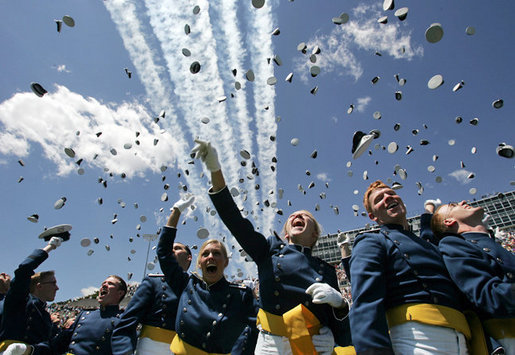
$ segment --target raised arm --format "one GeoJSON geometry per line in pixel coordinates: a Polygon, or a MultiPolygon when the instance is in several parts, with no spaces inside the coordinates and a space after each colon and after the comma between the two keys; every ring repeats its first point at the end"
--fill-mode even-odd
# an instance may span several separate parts
{"type": "Polygon", "coordinates": [[[201,160],[205,163],[206,167],[211,173],[211,177],[213,186],[208,193],[219,215],[226,226],[242,247],[254,261],[258,262],[262,258],[266,256],[268,251],[268,244],[265,237],[260,233],[256,232],[251,222],[242,216],[230,193],[227,188],[221,168],[216,150],[209,142],[198,140],[194,140],[197,144],[192,151],[197,159],[201,160]]]}

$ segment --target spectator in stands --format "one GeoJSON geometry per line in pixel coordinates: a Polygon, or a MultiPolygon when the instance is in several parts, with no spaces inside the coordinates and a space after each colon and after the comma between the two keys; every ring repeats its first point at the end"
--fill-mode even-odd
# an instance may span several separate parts
{"type": "Polygon", "coordinates": [[[505,348],[506,354],[515,354],[515,256],[492,239],[483,220],[484,211],[482,207],[473,207],[462,201],[458,203],[451,203],[440,206],[435,212],[431,224],[434,233],[440,239],[439,246],[446,266],[452,279],[475,307],[486,333],[495,339],[505,348]]]}
{"type": "Polygon", "coordinates": [[[163,228],[158,245],[157,252],[161,268],[166,278],[176,295],[180,295],[179,304],[175,326],[177,334],[172,341],[171,349],[174,354],[203,354],[207,353],[228,354],[248,354],[249,349],[234,349],[235,342],[241,342],[238,346],[246,346],[245,336],[246,327],[255,327],[257,309],[257,305],[251,289],[243,285],[230,283],[224,278],[224,270],[228,266],[229,260],[226,248],[221,242],[215,239],[209,239],[200,248],[197,260],[197,266],[201,271],[201,276],[196,273],[190,275],[180,267],[178,260],[179,256],[172,247],[177,231],[178,216],[190,200],[176,202],[167,224],[163,228]]]}
{"type": "MultiPolygon", "coordinates": [[[[112,342],[112,349],[114,355],[132,354],[135,349],[137,353],[146,355],[171,354],[170,345],[176,334],[175,329],[176,317],[180,295],[165,278],[163,274],[154,274],[144,278],[128,305],[113,333],[112,342]],[[139,323],[143,325],[138,339],[136,329],[139,323]]],[[[192,255],[189,247],[181,243],[171,241],[171,246],[180,269],[184,272],[188,270],[192,259],[192,255]]],[[[194,198],[192,197],[186,201],[180,201],[174,205],[173,211],[168,220],[168,225],[176,227],[181,213],[193,203],[194,198]]]]}
{"type": "Polygon", "coordinates": [[[1,324],[3,308],[4,299],[9,289],[11,280],[11,276],[8,274],[4,273],[0,273],[0,324],[1,324]]]}
{"type": "Polygon", "coordinates": [[[41,249],[37,249],[22,262],[16,270],[8,292],[4,300],[4,309],[0,331],[0,351],[15,351],[20,354],[30,353],[33,347],[38,354],[51,354],[50,341],[53,335],[50,315],[46,310],[46,302],[53,301],[58,289],[54,271],[45,271],[34,274],[34,270],[44,261],[48,258],[49,252],[60,246],[63,240],[63,233],[58,233],[59,236],[52,236],[46,246],[41,249]]]}
{"type": "Polygon", "coordinates": [[[118,322],[121,312],[119,305],[127,291],[127,284],[122,278],[116,275],[110,275],[101,285],[97,299],[100,307],[99,309],[83,310],[77,317],[71,326],[64,325],[66,329],[62,331],[52,343],[52,348],[54,352],[60,354],[65,353],[77,355],[103,354],[107,355],[112,354],[111,347],[111,336],[113,329],[118,322]]]}
{"type": "Polygon", "coordinates": [[[402,200],[393,189],[379,180],[372,183],[364,194],[364,205],[371,219],[380,225],[380,232],[366,232],[355,237],[350,264],[351,284],[353,304],[350,316],[352,336],[357,353],[406,354],[421,352],[436,354],[467,354],[466,338],[470,338],[471,332],[461,308],[460,293],[448,275],[444,262],[436,246],[430,242],[433,238],[429,224],[431,214],[422,214],[421,219],[421,238],[411,232],[406,217],[406,208],[402,200]]]}
{"type": "Polygon", "coordinates": [[[197,146],[192,150],[205,164],[211,175],[212,187],[209,194],[221,219],[246,252],[258,266],[261,308],[258,314],[258,326],[260,330],[255,353],[261,353],[298,354],[310,352],[331,353],[335,345],[346,346],[350,344],[350,333],[346,328],[348,305],[339,291],[335,268],[310,254],[320,235],[321,227],[310,212],[302,210],[291,214],[284,226],[283,231],[286,241],[277,236],[266,238],[254,229],[251,223],[242,216],[225,183],[216,151],[209,142],[196,140],[197,146]],[[295,318],[305,323],[306,327],[293,328],[291,320],[295,318]]]}

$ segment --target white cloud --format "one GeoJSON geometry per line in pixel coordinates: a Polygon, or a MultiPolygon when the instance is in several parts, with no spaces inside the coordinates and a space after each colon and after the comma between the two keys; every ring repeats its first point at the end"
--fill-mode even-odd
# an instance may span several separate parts
{"type": "MultiPolygon", "coordinates": [[[[411,42],[411,32],[401,28],[401,23],[391,23],[384,25],[377,23],[377,19],[381,16],[380,4],[370,5],[361,4],[354,9],[350,21],[343,25],[337,26],[328,34],[318,35],[307,42],[308,48],[312,48],[317,45],[321,48],[321,52],[317,57],[317,64],[322,68],[322,75],[335,72],[339,75],[351,76],[356,80],[360,78],[363,73],[363,69],[355,53],[359,49],[372,52],[377,51],[397,59],[411,60],[414,56],[423,56],[423,46],[413,46],[411,42]]],[[[309,67],[312,65],[309,60],[309,56],[304,56],[295,61],[296,71],[300,73],[301,80],[308,80],[309,67]]]]}
{"type": "Polygon", "coordinates": [[[68,70],[65,64],[60,64],[62,65],[58,65],[57,68],[56,68],[58,72],[61,72],[70,73],[70,70],[68,70]]]}
{"type": "Polygon", "coordinates": [[[90,286],[89,287],[83,288],[80,291],[82,296],[88,296],[93,294],[99,290],[99,288],[98,287],[90,286]]]}
{"type": "Polygon", "coordinates": [[[316,176],[318,180],[325,182],[327,182],[331,181],[331,180],[327,174],[328,173],[318,173],[316,176]]]}
{"type": "Polygon", "coordinates": [[[454,178],[460,183],[464,185],[469,183],[472,181],[468,177],[471,172],[466,170],[467,169],[457,169],[448,175],[454,178]]]}
{"type": "Polygon", "coordinates": [[[371,99],[372,98],[368,96],[366,97],[358,98],[357,101],[357,105],[356,107],[357,111],[362,112],[366,109],[367,105],[370,103],[371,99]]]}
{"type": "Polygon", "coordinates": [[[171,152],[176,151],[177,142],[167,131],[163,132],[153,121],[143,106],[137,103],[124,103],[117,105],[105,105],[92,98],[87,98],[70,91],[65,87],[56,85],[56,90],[40,98],[29,92],[15,94],[12,98],[0,103],[0,122],[5,126],[0,136],[3,143],[0,147],[0,153],[23,157],[28,155],[31,144],[39,144],[45,156],[56,164],[60,175],[65,175],[77,169],[75,161],[82,157],[84,165],[106,168],[115,174],[126,173],[129,177],[135,174],[142,175],[148,169],[157,173],[161,166],[174,163],[171,152]],[[66,147],[72,148],[76,154],[75,158],[70,158],[63,152],[66,147]],[[132,144],[132,149],[123,149],[126,143],[132,144]],[[118,152],[116,156],[110,152],[113,148],[118,152]],[[154,147],[154,139],[159,139],[158,143],[154,147]],[[97,138],[98,131],[103,133],[97,138]],[[137,139],[136,132],[141,132],[137,139]],[[136,145],[136,139],[141,143],[136,145]]]}

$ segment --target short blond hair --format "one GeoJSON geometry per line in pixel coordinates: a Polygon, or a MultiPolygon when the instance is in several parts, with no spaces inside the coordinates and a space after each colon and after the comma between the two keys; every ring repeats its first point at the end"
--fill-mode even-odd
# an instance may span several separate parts
{"type": "MultiPolygon", "coordinates": [[[[299,210],[294,212],[291,214],[295,214],[297,212],[305,212],[313,221],[315,225],[315,231],[317,235],[317,238],[320,237],[320,236],[322,232],[322,227],[315,218],[312,213],[306,210],[299,210]]],[[[286,230],[289,218],[288,216],[288,218],[284,224],[282,230],[282,236],[285,236],[286,234],[286,230]]]]}
{"type": "Polygon", "coordinates": [[[51,277],[55,277],[55,271],[51,270],[52,271],[44,271],[36,273],[35,274],[31,276],[30,286],[29,291],[30,289],[30,293],[33,293],[35,291],[36,287],[37,284],[43,282],[43,281],[48,279],[51,277]]]}
{"type": "Polygon", "coordinates": [[[438,207],[434,212],[431,218],[431,229],[435,237],[439,240],[444,237],[445,233],[450,232],[457,232],[455,231],[450,229],[444,222],[446,218],[440,211],[443,206],[448,206],[446,207],[450,209],[449,204],[443,204],[438,207]]]}
{"type": "Polygon", "coordinates": [[[205,248],[210,244],[216,244],[220,246],[223,254],[228,261],[228,253],[226,248],[224,244],[217,239],[212,238],[204,242],[201,247],[197,256],[197,266],[199,266],[200,262],[200,258],[205,248]]]}
{"type": "Polygon", "coordinates": [[[376,180],[375,182],[371,183],[367,189],[364,194],[363,201],[364,206],[367,212],[370,213],[372,209],[370,203],[369,198],[372,192],[377,189],[384,188],[390,188],[390,187],[380,180],[376,180]]]}

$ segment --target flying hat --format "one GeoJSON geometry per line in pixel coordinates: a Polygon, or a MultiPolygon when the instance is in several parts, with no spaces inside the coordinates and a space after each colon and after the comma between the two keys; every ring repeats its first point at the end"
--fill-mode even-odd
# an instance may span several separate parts
{"type": "Polygon", "coordinates": [[[66,241],[70,239],[70,234],[69,232],[72,228],[72,226],[68,224],[60,224],[62,225],[57,225],[47,229],[39,235],[39,238],[48,241],[53,237],[59,237],[63,239],[63,241],[66,241]]]}

